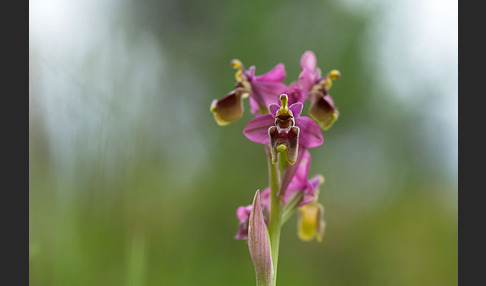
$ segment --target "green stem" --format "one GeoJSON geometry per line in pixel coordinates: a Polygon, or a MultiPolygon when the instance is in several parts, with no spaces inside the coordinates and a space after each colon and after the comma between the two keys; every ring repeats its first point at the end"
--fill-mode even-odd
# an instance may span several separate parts
{"type": "Polygon", "coordinates": [[[292,215],[298,207],[298,205],[301,201],[303,197],[302,193],[298,192],[288,199],[282,211],[282,219],[281,224],[283,225],[292,215]]]}
{"type": "Polygon", "coordinates": [[[269,225],[268,227],[270,239],[271,254],[273,265],[274,274],[273,281],[273,285],[276,285],[278,257],[279,245],[281,225],[282,213],[282,201],[278,195],[279,187],[279,183],[278,164],[272,164],[270,157],[268,161],[270,181],[270,210],[269,225]]]}

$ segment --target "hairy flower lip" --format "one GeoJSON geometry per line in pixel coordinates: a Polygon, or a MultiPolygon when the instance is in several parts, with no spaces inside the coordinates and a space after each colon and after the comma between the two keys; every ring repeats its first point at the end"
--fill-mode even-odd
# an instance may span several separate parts
{"type": "Polygon", "coordinates": [[[242,101],[249,94],[242,88],[239,87],[227,94],[226,96],[219,100],[215,100],[211,103],[210,110],[213,114],[216,121],[220,126],[224,126],[229,124],[241,118],[243,114],[244,109],[242,101]]]}
{"type": "Polygon", "coordinates": [[[315,97],[311,104],[309,108],[309,114],[313,119],[317,121],[320,127],[324,130],[328,130],[333,124],[337,119],[339,115],[339,111],[334,107],[334,102],[330,95],[319,92],[314,95],[315,97]]]}
{"type": "Polygon", "coordinates": [[[296,162],[299,143],[300,128],[289,124],[287,128],[281,129],[279,125],[269,127],[268,132],[270,138],[271,148],[271,158],[272,164],[277,164],[277,156],[278,152],[277,148],[282,145],[285,146],[285,149],[282,148],[286,155],[287,159],[290,164],[294,164],[296,162]]]}

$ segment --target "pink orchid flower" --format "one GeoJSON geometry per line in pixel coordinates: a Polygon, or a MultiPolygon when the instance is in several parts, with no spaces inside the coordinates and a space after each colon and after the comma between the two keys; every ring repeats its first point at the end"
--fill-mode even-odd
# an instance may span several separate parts
{"type": "Polygon", "coordinates": [[[332,85],[332,80],[337,80],[340,76],[340,72],[336,70],[333,70],[321,78],[321,70],[317,66],[317,62],[315,54],[311,51],[306,51],[303,55],[300,62],[302,70],[299,76],[299,79],[296,85],[302,91],[304,98],[309,98],[311,101],[311,105],[309,109],[309,114],[313,119],[317,121],[322,129],[326,130],[331,127],[333,123],[337,120],[339,113],[329,92],[332,85]]]}
{"type": "Polygon", "coordinates": [[[277,147],[283,145],[286,153],[288,162],[292,165],[297,161],[299,146],[306,148],[313,148],[319,146],[323,143],[324,139],[318,125],[310,117],[300,116],[303,106],[301,102],[294,103],[289,108],[288,103],[288,97],[285,93],[280,96],[281,105],[271,104],[269,107],[270,113],[257,116],[257,117],[248,123],[243,132],[248,139],[254,142],[266,145],[270,143],[270,151],[273,165],[277,162],[277,147]]]}
{"type": "Polygon", "coordinates": [[[255,76],[255,65],[246,70],[240,60],[232,60],[233,67],[237,69],[235,77],[237,82],[234,90],[229,93],[220,100],[213,100],[210,109],[214,116],[216,121],[220,125],[226,125],[241,118],[244,112],[243,103],[243,98],[249,97],[250,105],[252,114],[257,115],[267,111],[269,105],[278,101],[278,96],[287,88],[283,82],[286,76],[284,64],[278,64],[271,70],[264,75],[255,76]]]}

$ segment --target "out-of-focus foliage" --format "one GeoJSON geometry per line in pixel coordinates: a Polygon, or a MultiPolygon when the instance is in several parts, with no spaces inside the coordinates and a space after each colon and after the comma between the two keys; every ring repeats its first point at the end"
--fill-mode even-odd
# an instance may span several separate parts
{"type": "Polygon", "coordinates": [[[30,276],[31,285],[254,285],[254,272],[246,243],[232,239],[237,230],[236,207],[250,204],[256,189],[267,187],[267,170],[263,147],[246,140],[241,131],[251,117],[248,111],[239,122],[219,128],[208,109],[212,99],[221,97],[233,88],[234,74],[229,61],[236,57],[262,74],[281,61],[286,65],[288,85],[300,73],[299,60],[304,51],[313,49],[323,70],[339,69],[343,75],[330,90],[340,112],[340,119],[326,132],[324,145],[312,151],[311,175],[322,174],[327,178],[319,197],[325,208],[326,232],[322,243],[303,243],[296,237],[296,216],[283,227],[279,267],[279,285],[457,285],[457,31],[457,3],[438,1],[313,1],[306,3],[289,1],[81,1],[47,0],[30,2],[29,18],[30,152],[29,228],[30,276]]]}

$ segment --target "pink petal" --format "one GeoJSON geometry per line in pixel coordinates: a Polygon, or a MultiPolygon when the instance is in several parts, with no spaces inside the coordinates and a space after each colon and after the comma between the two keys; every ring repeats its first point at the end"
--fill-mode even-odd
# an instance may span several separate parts
{"type": "Polygon", "coordinates": [[[286,75],[285,68],[284,64],[280,63],[281,64],[278,64],[271,70],[265,74],[258,76],[255,77],[255,81],[264,81],[279,82],[283,82],[283,79],[284,81],[286,75]]]}
{"type": "Polygon", "coordinates": [[[305,97],[301,89],[296,87],[296,83],[295,82],[291,84],[291,86],[283,93],[286,93],[288,95],[289,99],[289,104],[291,105],[298,102],[304,103],[305,101],[305,97]]]}
{"type": "Polygon", "coordinates": [[[261,203],[263,208],[267,210],[267,214],[270,208],[270,188],[268,187],[262,191],[261,196],[261,203]]]}
{"type": "Polygon", "coordinates": [[[258,104],[254,98],[250,96],[249,98],[250,108],[250,112],[254,115],[256,116],[260,114],[260,109],[258,104]]]}
{"type": "Polygon", "coordinates": [[[317,67],[317,62],[315,54],[311,51],[306,51],[301,58],[301,65],[302,71],[299,76],[297,85],[302,91],[304,98],[307,98],[309,92],[318,79],[320,75],[320,71],[317,67]]]}
{"type": "Polygon", "coordinates": [[[303,198],[301,202],[299,203],[299,207],[303,206],[313,201],[314,201],[315,197],[315,187],[314,189],[311,185],[307,185],[307,186],[303,192],[303,198]]]}
{"type": "Polygon", "coordinates": [[[240,206],[237,210],[236,214],[239,221],[244,221],[248,219],[251,212],[252,205],[249,205],[245,207],[244,206],[240,206]]]}
{"type": "MultiPolygon", "coordinates": [[[[310,153],[305,149],[303,149],[298,151],[302,153],[299,159],[300,161],[297,167],[298,168],[294,168],[295,172],[287,188],[286,192],[284,192],[284,202],[287,202],[290,197],[296,192],[303,191],[308,185],[307,177],[310,166],[310,158],[311,160],[310,153]]],[[[286,175],[284,172],[284,179],[286,179],[286,175]]],[[[292,168],[291,166],[287,166],[287,168],[292,168]]]]}
{"type": "Polygon", "coordinates": [[[284,91],[286,87],[283,83],[279,82],[265,81],[256,81],[251,83],[253,93],[249,96],[254,98],[257,103],[262,107],[267,108],[270,104],[274,104],[279,103],[279,95],[284,91]]]}
{"type": "Polygon", "coordinates": [[[293,104],[288,108],[291,110],[294,117],[295,118],[299,117],[301,113],[303,108],[303,104],[301,102],[297,102],[293,104]]]}
{"type": "Polygon", "coordinates": [[[257,117],[248,123],[243,132],[246,137],[250,140],[256,143],[264,144],[268,144],[270,142],[270,138],[268,134],[268,127],[275,125],[275,119],[271,114],[267,113],[267,114],[257,116],[257,117]]]}
{"type": "Polygon", "coordinates": [[[276,117],[276,114],[277,112],[280,108],[280,106],[276,104],[271,104],[269,105],[269,109],[270,113],[274,116],[272,117],[276,117]]]}
{"type": "Polygon", "coordinates": [[[251,79],[252,79],[256,76],[254,75],[255,73],[255,68],[256,70],[255,66],[250,66],[249,70],[246,72],[248,77],[251,79]]]}
{"type": "Polygon", "coordinates": [[[251,97],[253,97],[260,107],[267,108],[270,104],[278,102],[278,97],[283,91],[286,87],[282,82],[285,77],[285,68],[283,64],[277,64],[272,70],[267,73],[263,75],[258,76],[254,76],[255,69],[253,65],[250,69],[247,74],[253,91],[251,97]]]}
{"type": "Polygon", "coordinates": [[[320,175],[318,175],[314,176],[309,182],[309,185],[313,186],[311,187],[315,189],[318,187],[318,186],[324,182],[324,177],[320,175]]]}
{"type": "Polygon", "coordinates": [[[288,164],[284,172],[283,172],[281,185],[279,191],[279,196],[283,197],[287,196],[286,195],[287,190],[299,167],[303,157],[305,148],[304,149],[302,145],[300,145],[297,152],[297,158],[296,163],[292,165],[288,164]]]}
{"type": "Polygon", "coordinates": [[[310,167],[311,159],[310,153],[309,151],[304,149],[304,150],[301,161],[297,169],[296,174],[294,179],[296,178],[300,180],[301,181],[305,181],[307,180],[308,172],[310,167]]]}
{"type": "Polygon", "coordinates": [[[261,207],[260,196],[259,190],[257,190],[253,201],[253,205],[249,220],[248,241],[249,251],[254,264],[257,283],[257,285],[272,285],[273,275],[273,267],[270,249],[269,239],[261,207]]]}
{"type": "Polygon", "coordinates": [[[303,70],[299,75],[297,86],[302,90],[303,98],[307,98],[309,93],[316,81],[316,78],[314,74],[307,70],[303,70]]]}
{"type": "Polygon", "coordinates": [[[335,104],[334,106],[334,101],[332,97],[331,98],[330,94],[326,94],[323,98],[328,102],[330,106],[334,108],[335,104]]]}
{"type": "Polygon", "coordinates": [[[306,51],[301,58],[300,64],[302,69],[305,70],[309,70],[312,72],[316,69],[317,63],[316,57],[314,53],[311,51],[306,51]]]}
{"type": "Polygon", "coordinates": [[[322,133],[319,127],[315,121],[308,117],[303,116],[295,119],[296,120],[296,124],[300,129],[300,136],[299,141],[302,146],[306,148],[314,148],[320,146],[324,141],[322,133]]]}
{"type": "Polygon", "coordinates": [[[295,82],[293,82],[289,85],[284,93],[288,94],[290,96],[289,94],[291,90],[295,89],[296,87],[297,89],[297,82],[293,81],[295,82]]]}
{"type": "Polygon", "coordinates": [[[324,178],[320,175],[315,175],[311,180],[307,182],[307,185],[304,191],[303,198],[301,202],[299,204],[300,207],[310,203],[315,200],[318,191],[317,189],[319,185],[323,182],[324,178]]]}
{"type": "Polygon", "coordinates": [[[235,239],[240,240],[244,240],[248,239],[248,222],[240,222],[238,226],[238,230],[237,233],[234,237],[235,239]]]}
{"type": "Polygon", "coordinates": [[[287,203],[296,193],[301,192],[306,188],[306,182],[301,182],[300,180],[296,180],[296,177],[294,176],[293,180],[292,180],[283,196],[283,200],[286,205],[287,203]]]}
{"type": "Polygon", "coordinates": [[[316,79],[320,79],[322,74],[322,72],[320,68],[317,68],[315,75],[316,79]]]}

